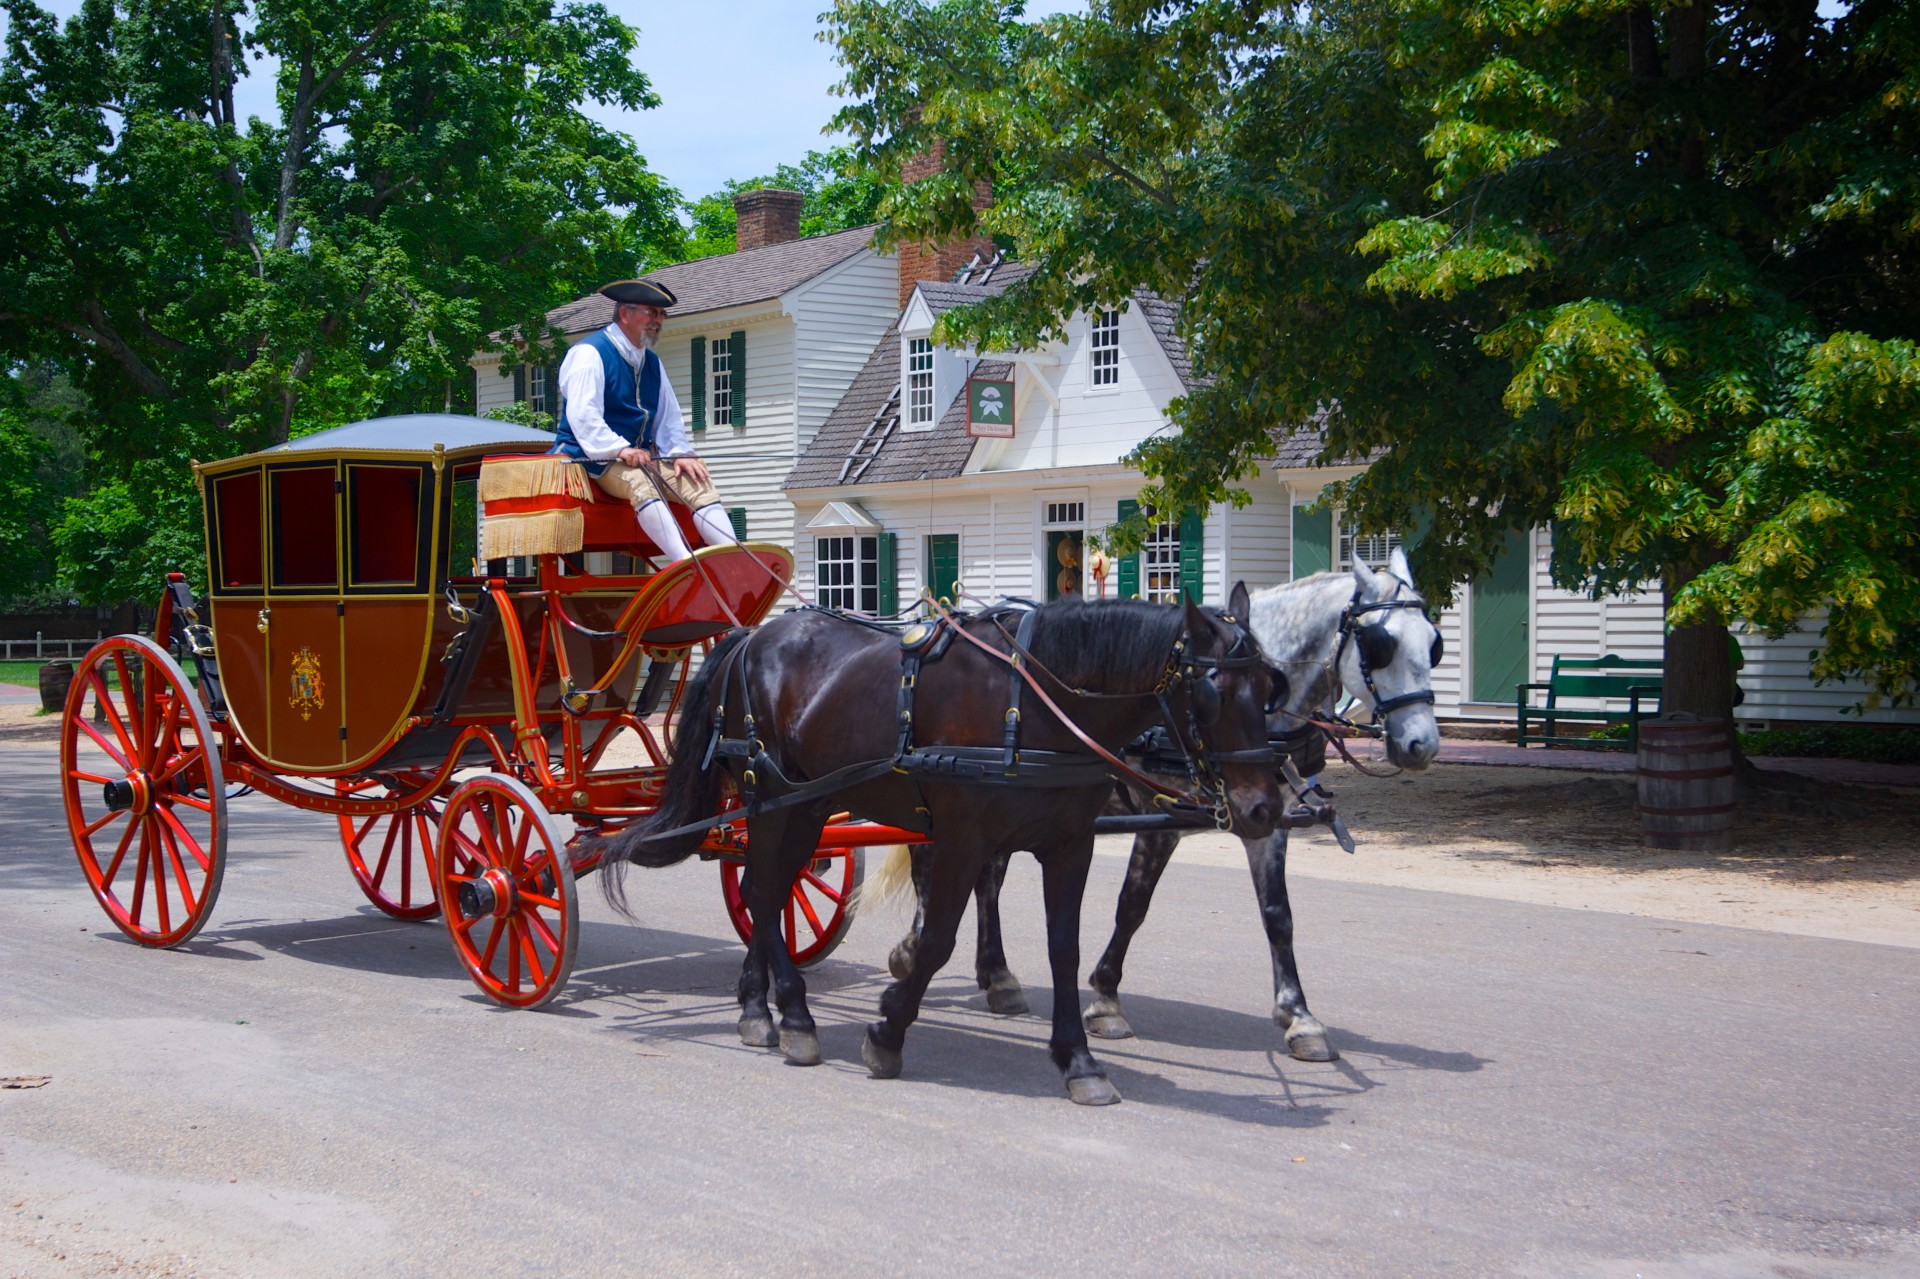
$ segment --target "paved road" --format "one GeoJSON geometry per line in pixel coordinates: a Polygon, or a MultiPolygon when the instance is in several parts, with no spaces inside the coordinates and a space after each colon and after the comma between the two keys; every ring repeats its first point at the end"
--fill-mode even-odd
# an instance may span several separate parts
{"type": "MultiPolygon", "coordinates": [[[[249,799],[234,805],[230,869],[216,919],[188,951],[148,953],[107,928],[72,866],[44,751],[12,749],[0,764],[0,1075],[51,1074],[40,1090],[0,1092],[0,1275],[169,1274],[209,1276],[984,1273],[1817,1277],[1920,1275],[1920,956],[1911,951],[1302,878],[1297,887],[1310,995],[1347,1055],[1335,1065],[1293,1063],[1267,1019],[1267,970],[1243,872],[1175,862],[1130,971],[1130,1010],[1143,1038],[1103,1049],[1127,1104],[1099,1111],[1071,1107],[1042,1051],[1043,1020],[992,1018],[962,974],[938,981],[899,1082],[872,1082],[855,1062],[895,925],[876,915],[812,979],[828,1064],[806,1071],[737,1044],[730,988],[738,963],[710,865],[652,874],[636,885],[641,922],[618,921],[592,891],[578,966],[564,1003],[541,1013],[504,1012],[482,1002],[454,966],[441,925],[397,925],[360,904],[326,821],[249,799]]],[[[1043,971],[1036,874],[1018,865],[1008,892],[1012,958],[1028,977],[1043,971]]],[[[1100,857],[1087,938],[1096,947],[1122,862],[1100,857]]]]}

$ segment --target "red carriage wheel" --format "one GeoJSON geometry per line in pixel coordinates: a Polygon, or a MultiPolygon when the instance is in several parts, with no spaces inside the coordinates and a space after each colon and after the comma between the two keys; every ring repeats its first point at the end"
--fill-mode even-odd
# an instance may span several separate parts
{"type": "Polygon", "coordinates": [[[566,983],[577,949],[580,920],[574,876],[560,831],[538,798],[518,779],[489,773],[461,784],[449,799],[441,823],[435,863],[439,899],[448,905],[443,915],[457,954],[473,980],[488,997],[509,1006],[534,1007],[550,999],[566,983]]]}
{"type": "Polygon", "coordinates": [[[100,642],[81,660],[66,701],[61,734],[61,784],[68,822],[79,863],[97,900],[118,928],[143,946],[170,947],[185,943],[203,927],[217,898],[224,869],[226,818],[224,778],[210,723],[193,685],[164,649],[142,636],[122,635],[100,642]],[[101,705],[102,723],[90,722],[85,709],[90,696],[101,705]]]}
{"type": "MultiPolygon", "coordinates": [[[[440,912],[434,877],[434,844],[445,803],[436,797],[399,812],[373,817],[339,816],[340,837],[355,881],[371,903],[391,917],[408,920],[425,920],[440,912]]],[[[337,782],[338,793],[344,798],[390,798],[415,792],[427,778],[417,773],[337,782]]]]}
{"type": "MultiPolygon", "coordinates": [[[[782,913],[782,928],[787,947],[798,967],[809,967],[826,958],[842,943],[851,926],[850,902],[863,877],[863,860],[859,849],[821,848],[802,871],[782,913]]],[[[744,867],[737,861],[725,860],[721,867],[723,896],[730,920],[743,943],[751,940],[752,922],[741,887],[744,867]]]]}

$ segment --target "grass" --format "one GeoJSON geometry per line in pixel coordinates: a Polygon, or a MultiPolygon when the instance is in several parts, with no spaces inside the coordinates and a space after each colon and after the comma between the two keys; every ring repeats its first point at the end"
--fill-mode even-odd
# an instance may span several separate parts
{"type": "MultiPolygon", "coordinates": [[[[1920,764],[1920,730],[1883,728],[1857,724],[1832,724],[1809,728],[1743,732],[1738,735],[1742,752],[1750,756],[1836,758],[1903,764],[1920,764]]],[[[1589,737],[1624,741],[1627,727],[1623,722],[1590,732],[1589,737]]]]}

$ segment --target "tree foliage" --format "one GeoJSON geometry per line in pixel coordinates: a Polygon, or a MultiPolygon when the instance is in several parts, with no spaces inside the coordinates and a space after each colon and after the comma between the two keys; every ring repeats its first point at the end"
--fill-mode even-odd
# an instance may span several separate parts
{"type": "Polygon", "coordinates": [[[692,224],[679,260],[689,260],[736,251],[735,196],[746,191],[768,188],[794,191],[804,195],[799,233],[804,237],[831,233],[869,224],[877,220],[877,208],[886,186],[876,175],[851,169],[850,149],[842,146],[824,152],[811,150],[799,165],[780,164],[770,176],[727,181],[720,190],[685,205],[692,224]]]}
{"type": "Polygon", "coordinates": [[[1364,526],[1413,528],[1422,586],[1442,597],[1489,566],[1509,530],[1553,522],[1558,582],[1607,592],[1659,579],[1670,597],[1668,707],[1725,714],[1729,696],[1724,624],[1742,617],[1776,633],[1826,609],[1816,677],[1867,676],[1878,695],[1911,702],[1920,670],[1920,480],[1915,471],[1920,375],[1920,12],[1895,0],[1866,0],[1824,19],[1811,0],[1694,4],[1647,0],[1351,0],[1271,11],[1224,0],[1096,0],[1089,13],[1022,22],[1021,7],[980,0],[839,0],[829,18],[852,102],[836,119],[877,174],[944,140],[947,171],[883,200],[884,235],[910,241],[985,230],[1012,241],[1036,269],[1026,287],[943,318],[946,333],[991,348],[1041,340],[1075,310],[1148,288],[1184,299],[1184,330],[1203,381],[1174,407],[1178,435],[1149,441],[1134,457],[1151,479],[1143,496],[1164,510],[1234,499],[1287,423],[1326,422],[1326,457],[1380,456],[1335,495],[1364,526]],[[967,197],[978,180],[996,180],[996,203],[976,216],[967,197]]]}
{"type": "MultiPolygon", "coordinates": [[[[544,311],[608,277],[631,272],[654,244],[677,240],[676,194],[649,171],[629,138],[609,132],[578,110],[589,99],[639,109],[656,103],[646,78],[629,63],[636,34],[597,4],[554,5],[547,0],[195,0],[90,0],[64,26],[28,0],[3,0],[9,23],[0,80],[0,331],[0,357],[63,369],[90,404],[87,437],[102,484],[65,517],[72,546],[110,548],[139,560],[173,555],[195,516],[172,497],[189,487],[185,459],[222,457],[365,416],[469,403],[468,356],[505,324],[536,331],[544,311]],[[277,58],[278,121],[237,118],[233,89],[254,56],[277,58]]],[[[116,598],[118,573],[82,571],[73,584],[96,598],[116,598]]]]}

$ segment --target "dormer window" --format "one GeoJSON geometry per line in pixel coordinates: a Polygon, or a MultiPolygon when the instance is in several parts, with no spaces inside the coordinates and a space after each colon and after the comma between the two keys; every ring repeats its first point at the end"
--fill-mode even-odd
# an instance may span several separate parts
{"type": "Polygon", "coordinates": [[[1091,361],[1090,382],[1093,387],[1117,386],[1119,381],[1120,343],[1119,328],[1119,313],[1115,310],[1103,310],[1092,314],[1090,356],[1091,361]]]}
{"type": "Polygon", "coordinates": [[[911,338],[908,345],[905,391],[907,427],[932,427],[934,420],[935,386],[933,346],[929,338],[911,338]]]}

